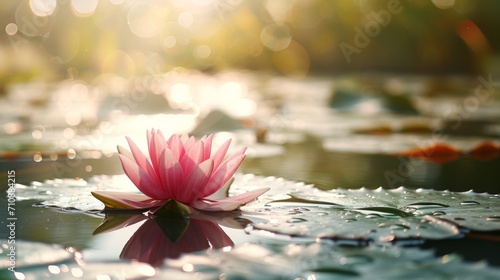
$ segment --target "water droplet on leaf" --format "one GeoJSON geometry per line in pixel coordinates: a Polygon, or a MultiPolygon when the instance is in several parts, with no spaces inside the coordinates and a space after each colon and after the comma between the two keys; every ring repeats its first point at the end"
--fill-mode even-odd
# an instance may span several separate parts
{"type": "Polygon", "coordinates": [[[287,223],[298,223],[305,222],[308,220],[301,218],[293,218],[288,220],[287,219],[287,223]]]}
{"type": "Polygon", "coordinates": [[[459,204],[465,206],[476,205],[480,205],[480,203],[476,201],[468,200],[466,201],[464,201],[459,204]]]}
{"type": "Polygon", "coordinates": [[[422,209],[437,208],[444,208],[449,207],[449,205],[441,204],[442,203],[428,202],[420,202],[416,203],[413,203],[406,206],[405,208],[410,208],[418,210],[422,209]]]}

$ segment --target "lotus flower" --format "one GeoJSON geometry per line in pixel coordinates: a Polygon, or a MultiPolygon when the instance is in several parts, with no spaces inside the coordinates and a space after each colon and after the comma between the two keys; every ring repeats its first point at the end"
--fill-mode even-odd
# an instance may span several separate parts
{"type": "Polygon", "coordinates": [[[193,137],[173,135],[167,140],[160,130],[147,131],[147,139],[149,154],[149,160],[128,136],[127,139],[131,152],[118,145],[119,156],[124,172],[143,194],[133,193],[97,191],[91,193],[105,204],[106,209],[157,209],[161,206],[172,205],[172,200],[186,209],[191,208],[206,211],[231,211],[246,203],[250,202],[268,190],[268,188],[257,189],[252,191],[231,197],[227,196],[231,178],[245,157],[244,153],[247,148],[242,148],[229,157],[225,158],[231,139],[221,145],[217,151],[212,151],[212,135],[203,137],[198,141],[193,137]]]}

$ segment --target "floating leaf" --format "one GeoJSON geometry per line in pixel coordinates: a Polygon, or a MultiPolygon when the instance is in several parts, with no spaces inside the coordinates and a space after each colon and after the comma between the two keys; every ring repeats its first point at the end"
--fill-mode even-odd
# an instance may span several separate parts
{"type": "Polygon", "coordinates": [[[493,139],[488,139],[472,137],[448,137],[439,140],[439,136],[428,134],[398,134],[376,135],[354,135],[327,138],[323,143],[323,147],[327,150],[332,151],[338,151],[358,153],[398,155],[408,157],[425,160],[439,164],[444,164],[465,156],[469,156],[475,159],[484,161],[496,158],[500,153],[500,143],[493,139]]]}
{"type": "MultiPolygon", "coordinates": [[[[465,229],[484,231],[500,230],[500,196],[484,193],[439,191],[420,189],[416,190],[401,188],[388,190],[380,188],[373,190],[364,188],[358,189],[337,189],[329,191],[322,191],[310,185],[281,178],[256,176],[251,174],[236,174],[230,192],[232,196],[265,187],[272,188],[256,200],[242,207],[241,219],[245,224],[252,223],[255,230],[252,234],[259,234],[258,230],[273,232],[276,239],[284,238],[290,242],[290,236],[302,237],[304,241],[310,242],[318,237],[325,239],[349,242],[360,240],[365,243],[410,242],[420,242],[426,239],[438,239],[459,237],[465,229]]],[[[96,205],[90,194],[90,190],[115,190],[120,187],[124,187],[125,176],[95,176],[86,181],[78,180],[54,180],[18,188],[17,193],[18,197],[43,199],[45,205],[51,204],[60,207],[74,207],[82,210],[95,209],[89,205],[96,205]]]]}
{"type": "Polygon", "coordinates": [[[417,148],[405,151],[398,154],[403,156],[415,158],[428,160],[435,163],[441,164],[445,163],[450,162],[457,159],[462,153],[456,148],[452,146],[445,144],[441,144],[439,143],[434,145],[421,148],[417,148]]]}
{"type": "MultiPolygon", "coordinates": [[[[326,203],[337,203],[345,206],[345,210],[357,211],[356,209],[371,207],[388,207],[394,211],[403,211],[417,218],[427,219],[427,216],[439,217],[439,219],[445,220],[471,230],[486,231],[500,230],[500,223],[496,222],[496,218],[500,212],[500,195],[496,194],[480,193],[476,193],[472,191],[464,192],[438,191],[434,190],[420,189],[414,190],[401,187],[400,188],[387,190],[380,188],[373,190],[364,188],[358,189],[336,189],[328,191],[314,190],[316,191],[301,191],[290,193],[295,196],[304,199],[326,203]]],[[[300,203],[297,203],[296,207],[300,207],[300,203]]]]}
{"type": "MultiPolygon", "coordinates": [[[[286,236],[305,238],[310,237],[309,242],[314,242],[315,238],[334,241],[341,244],[350,244],[358,246],[364,246],[374,243],[410,243],[421,242],[425,239],[442,239],[459,237],[460,233],[457,227],[453,224],[429,220],[422,217],[411,216],[407,212],[406,216],[398,216],[403,213],[396,208],[384,207],[368,207],[350,210],[343,210],[308,207],[304,208],[296,206],[292,208],[274,208],[259,214],[259,218],[267,218],[267,222],[257,222],[247,229],[248,233],[268,240],[279,240],[286,236]]],[[[293,239],[287,242],[294,242],[293,239]]]]}
{"type": "Polygon", "coordinates": [[[485,141],[485,142],[479,144],[472,148],[469,152],[470,156],[476,159],[485,161],[493,159],[499,156],[500,152],[500,145],[494,143],[489,141],[485,141]]]}

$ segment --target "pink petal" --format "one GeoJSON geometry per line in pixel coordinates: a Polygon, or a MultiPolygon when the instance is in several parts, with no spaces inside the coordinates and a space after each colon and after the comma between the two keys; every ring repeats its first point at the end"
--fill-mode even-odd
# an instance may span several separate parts
{"type": "Polygon", "coordinates": [[[126,157],[120,154],[119,158],[122,164],[123,169],[125,173],[140,191],[146,195],[152,198],[158,199],[162,199],[166,197],[165,193],[163,191],[160,186],[156,185],[156,181],[145,171],[141,168],[134,162],[126,157]]]}
{"type": "Polygon", "coordinates": [[[231,177],[225,184],[214,193],[210,195],[205,197],[205,199],[211,200],[215,200],[228,197],[229,189],[232,184],[234,181],[234,177],[231,177]]]}
{"type": "Polygon", "coordinates": [[[211,151],[212,145],[213,136],[212,134],[207,137],[208,136],[203,136],[201,140],[204,144],[204,151],[203,160],[209,159],[211,155],[211,151]]]}
{"type": "Polygon", "coordinates": [[[175,157],[173,151],[166,147],[160,156],[159,168],[160,166],[160,176],[162,183],[163,188],[169,197],[174,197],[173,193],[177,192],[177,189],[181,186],[183,178],[183,172],[182,167],[178,161],[175,157]]]}
{"type": "Polygon", "coordinates": [[[166,141],[166,139],[162,132],[161,132],[158,128],[157,133],[164,141],[166,141]]]}
{"type": "Polygon", "coordinates": [[[191,204],[192,207],[199,210],[208,211],[230,211],[235,209],[242,205],[247,203],[255,199],[259,196],[268,191],[271,188],[262,188],[260,189],[253,190],[246,193],[235,196],[222,199],[214,200],[198,200],[191,204]]]}
{"type": "Polygon", "coordinates": [[[231,138],[223,143],[215,153],[213,157],[214,161],[214,169],[217,170],[220,164],[224,158],[230,145],[231,141],[231,138]]]}
{"type": "Polygon", "coordinates": [[[182,134],[180,137],[180,139],[183,144],[184,146],[184,144],[189,138],[190,137],[186,134],[182,134]]]}
{"type": "Polygon", "coordinates": [[[144,155],[136,144],[128,137],[126,137],[128,143],[130,147],[133,157],[135,161],[138,165],[140,167],[150,175],[153,180],[157,181],[157,185],[158,184],[160,183],[156,174],[156,173],[151,164],[147,159],[145,155],[144,155]]]}
{"type": "Polygon", "coordinates": [[[155,133],[151,135],[153,136],[152,137],[149,151],[152,165],[158,178],[160,177],[160,173],[159,162],[160,156],[163,151],[167,146],[166,142],[159,134],[155,133]]]}
{"type": "Polygon", "coordinates": [[[186,150],[184,155],[180,160],[184,173],[184,175],[186,175],[190,173],[196,165],[200,164],[203,160],[203,152],[204,154],[203,142],[198,142],[194,144],[194,145],[190,147],[186,147],[186,150]]]}
{"type": "Polygon", "coordinates": [[[95,191],[91,194],[105,204],[106,209],[117,210],[149,209],[156,207],[161,206],[164,201],[160,200],[153,199],[143,194],[129,193],[124,192],[102,191],[95,191]]]}
{"type": "Polygon", "coordinates": [[[184,146],[179,136],[174,134],[174,135],[171,136],[167,142],[168,147],[170,148],[173,153],[174,156],[179,160],[184,155],[185,151],[184,146]]]}
{"type": "Polygon", "coordinates": [[[178,201],[188,205],[202,196],[204,188],[210,177],[213,167],[213,159],[208,159],[200,164],[195,166],[191,173],[186,177],[180,187],[174,195],[178,201]]]}
{"type": "Polygon", "coordinates": [[[234,153],[229,157],[224,160],[221,164],[222,165],[234,159],[235,158],[241,156],[239,155],[244,155],[245,151],[246,151],[247,147],[242,147],[234,153]]]}
{"type": "Polygon", "coordinates": [[[186,150],[193,146],[194,144],[195,146],[196,140],[193,136],[188,137],[187,134],[185,138],[181,138],[181,139],[183,142],[183,144],[186,150]]]}
{"type": "Polygon", "coordinates": [[[228,180],[232,177],[238,168],[245,157],[245,155],[239,155],[227,162],[221,166],[214,172],[210,178],[204,191],[202,197],[206,197],[211,195],[216,192],[225,185],[228,180]]]}
{"type": "Polygon", "coordinates": [[[117,147],[118,153],[124,156],[132,161],[134,161],[134,157],[133,157],[132,153],[122,146],[118,145],[117,147]]]}

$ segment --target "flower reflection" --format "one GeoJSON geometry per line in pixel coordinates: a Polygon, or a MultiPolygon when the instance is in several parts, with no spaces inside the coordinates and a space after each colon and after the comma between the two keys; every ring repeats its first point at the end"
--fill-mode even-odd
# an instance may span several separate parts
{"type": "Polygon", "coordinates": [[[103,222],[93,233],[98,234],[115,230],[126,227],[141,221],[146,220],[135,232],[124,246],[120,254],[120,258],[140,261],[155,266],[160,266],[166,258],[178,258],[181,254],[205,250],[218,249],[226,247],[233,247],[234,243],[230,238],[222,229],[219,224],[231,227],[240,228],[244,226],[234,218],[240,213],[222,213],[208,216],[198,212],[192,215],[188,218],[180,217],[147,216],[142,214],[126,214],[108,215],[103,222]]]}

